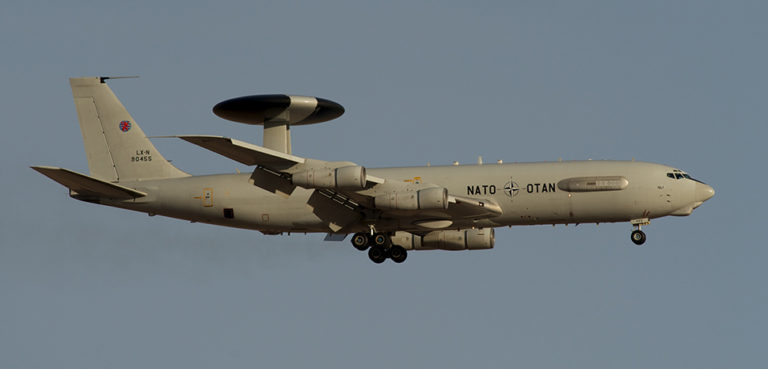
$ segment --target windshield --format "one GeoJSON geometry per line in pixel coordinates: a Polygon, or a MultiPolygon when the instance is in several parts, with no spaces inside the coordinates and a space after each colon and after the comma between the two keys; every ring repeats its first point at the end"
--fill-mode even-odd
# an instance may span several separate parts
{"type": "Polygon", "coordinates": [[[677,169],[673,169],[672,172],[665,173],[668,178],[678,180],[683,179],[687,179],[704,184],[705,183],[694,178],[688,174],[682,171],[677,169]]]}

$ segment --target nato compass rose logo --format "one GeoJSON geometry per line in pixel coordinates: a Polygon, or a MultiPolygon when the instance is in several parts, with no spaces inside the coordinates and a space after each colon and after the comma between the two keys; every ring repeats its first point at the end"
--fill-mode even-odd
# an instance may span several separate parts
{"type": "Polygon", "coordinates": [[[131,122],[126,120],[127,121],[122,121],[119,123],[119,127],[121,131],[126,132],[130,130],[131,126],[131,122]]]}
{"type": "Polygon", "coordinates": [[[520,189],[517,183],[513,181],[510,181],[505,184],[504,189],[505,194],[510,197],[514,197],[515,196],[519,193],[520,189]]]}

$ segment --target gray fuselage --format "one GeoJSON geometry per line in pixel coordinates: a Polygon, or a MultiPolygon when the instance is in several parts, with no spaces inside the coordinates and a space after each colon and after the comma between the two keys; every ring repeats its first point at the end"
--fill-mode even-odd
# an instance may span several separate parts
{"type": "MultiPolygon", "coordinates": [[[[714,194],[712,188],[698,181],[687,178],[671,178],[667,174],[677,170],[666,165],[631,161],[567,161],[525,163],[412,167],[368,169],[368,173],[392,181],[412,181],[437,184],[446,188],[451,195],[494,200],[502,209],[504,214],[492,218],[455,220],[448,229],[521,225],[616,222],[656,218],[668,215],[686,215],[714,194]],[[566,191],[557,186],[561,180],[577,177],[609,177],[621,176],[629,182],[626,188],[618,190],[599,190],[584,192],[566,191]]],[[[368,226],[359,214],[342,206],[319,212],[310,199],[316,190],[298,187],[288,196],[280,196],[253,185],[250,174],[222,174],[120,183],[147,193],[146,197],[119,202],[101,201],[106,205],[204,223],[258,230],[268,233],[293,232],[331,232],[327,213],[345,213],[349,217],[360,217],[340,232],[347,233],[367,230],[368,226]]],[[[375,226],[382,231],[425,231],[406,217],[378,219],[375,226]]]]}

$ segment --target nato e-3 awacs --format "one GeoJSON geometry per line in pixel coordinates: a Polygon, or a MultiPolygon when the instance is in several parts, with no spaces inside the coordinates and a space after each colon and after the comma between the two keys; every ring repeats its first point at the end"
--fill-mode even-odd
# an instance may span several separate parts
{"type": "Polygon", "coordinates": [[[71,198],[140,212],[211,224],[257,230],[270,235],[297,232],[328,233],[327,240],[342,240],[350,233],[352,246],[367,253],[372,262],[381,263],[388,258],[399,264],[406,259],[408,250],[469,250],[494,248],[494,227],[525,225],[629,222],[633,227],[631,241],[640,246],[647,238],[641,228],[653,219],[670,215],[686,216],[715,194],[713,188],[670,166],[634,161],[568,161],[525,163],[459,165],[385,168],[367,168],[352,162],[327,161],[296,156],[291,153],[290,127],[332,120],[345,112],[341,104],[317,97],[282,95],[260,95],[240,97],[221,102],[212,109],[216,115],[232,121],[263,126],[263,147],[220,136],[187,135],[175,136],[253,168],[251,173],[192,176],[171,165],[158,151],[105,82],[109,77],[70,78],[89,166],[90,176],[58,167],[34,166],[35,170],[68,188],[71,198]]]}

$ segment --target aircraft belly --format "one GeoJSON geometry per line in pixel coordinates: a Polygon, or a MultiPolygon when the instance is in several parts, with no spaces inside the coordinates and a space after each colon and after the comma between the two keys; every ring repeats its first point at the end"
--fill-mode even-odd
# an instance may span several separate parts
{"type": "Polygon", "coordinates": [[[197,222],[242,228],[260,230],[268,232],[287,232],[292,231],[323,232],[328,230],[328,223],[315,214],[312,207],[307,204],[314,191],[298,188],[288,197],[283,197],[254,186],[248,181],[249,175],[218,175],[214,176],[193,177],[161,181],[157,181],[150,186],[146,184],[138,185],[134,188],[156,188],[153,192],[156,201],[141,208],[134,206],[127,206],[135,210],[197,222]]]}

